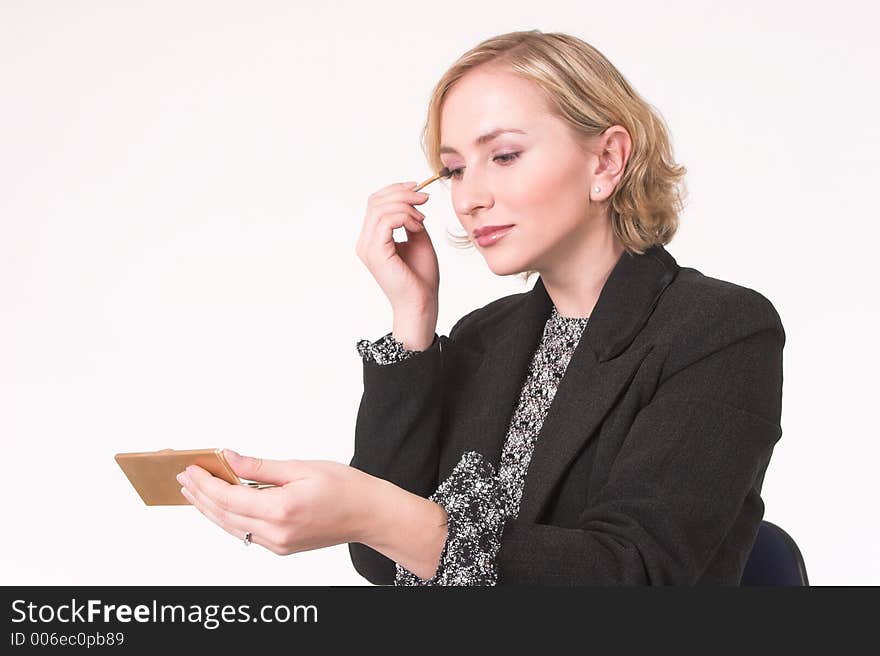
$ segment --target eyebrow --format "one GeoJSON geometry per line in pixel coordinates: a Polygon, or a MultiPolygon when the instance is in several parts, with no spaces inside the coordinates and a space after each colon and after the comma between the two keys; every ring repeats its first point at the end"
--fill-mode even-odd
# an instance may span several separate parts
{"type": "MultiPolygon", "coordinates": [[[[509,132],[523,134],[527,134],[524,130],[513,128],[497,128],[478,137],[474,142],[474,146],[481,146],[493,140],[502,134],[509,132]]],[[[450,153],[459,154],[458,151],[451,147],[440,145],[439,154],[443,154],[450,153]]]]}

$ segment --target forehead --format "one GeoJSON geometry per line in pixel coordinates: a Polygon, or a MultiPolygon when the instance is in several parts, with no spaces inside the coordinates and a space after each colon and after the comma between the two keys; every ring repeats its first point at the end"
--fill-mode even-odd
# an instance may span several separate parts
{"type": "Polygon", "coordinates": [[[503,71],[476,69],[469,72],[456,82],[445,98],[441,113],[440,128],[443,143],[455,146],[468,146],[473,137],[500,126],[521,128],[527,130],[552,118],[542,89],[532,82],[518,75],[503,71]]]}

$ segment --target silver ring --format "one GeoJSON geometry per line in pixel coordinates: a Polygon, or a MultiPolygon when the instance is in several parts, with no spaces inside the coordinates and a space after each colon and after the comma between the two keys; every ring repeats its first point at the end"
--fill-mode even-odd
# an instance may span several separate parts
{"type": "Polygon", "coordinates": [[[251,539],[252,533],[250,532],[246,532],[243,541],[246,546],[250,546],[251,542],[252,543],[251,539]]]}

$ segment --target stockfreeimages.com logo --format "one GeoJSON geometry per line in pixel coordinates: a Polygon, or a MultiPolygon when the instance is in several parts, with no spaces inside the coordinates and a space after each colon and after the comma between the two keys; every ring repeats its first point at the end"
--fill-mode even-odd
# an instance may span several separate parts
{"type": "Polygon", "coordinates": [[[210,630],[218,628],[221,623],[247,622],[258,621],[267,623],[280,622],[318,622],[317,607],[313,605],[262,605],[253,616],[249,605],[213,604],[206,605],[160,604],[155,599],[149,604],[130,605],[126,604],[106,604],[101,600],[91,599],[83,603],[73,598],[69,604],[37,604],[19,599],[12,602],[12,623],[76,623],[111,622],[126,623],[135,622],[144,623],[167,622],[198,623],[210,630]]]}

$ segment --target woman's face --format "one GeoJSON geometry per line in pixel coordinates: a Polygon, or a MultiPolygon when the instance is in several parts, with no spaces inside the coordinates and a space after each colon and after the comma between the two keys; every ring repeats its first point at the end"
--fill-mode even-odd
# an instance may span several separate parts
{"type": "Polygon", "coordinates": [[[551,268],[582,244],[590,230],[603,216],[597,203],[590,200],[596,156],[584,151],[562,120],[551,114],[539,87],[517,75],[497,70],[475,69],[463,76],[450,91],[443,104],[441,119],[441,160],[452,172],[450,183],[454,209],[460,222],[495,274],[508,275],[530,270],[542,272],[551,268]],[[514,226],[499,238],[482,244],[474,238],[474,231],[489,226],[514,226]],[[519,132],[504,132],[477,142],[481,135],[510,128],[519,132]]]}

